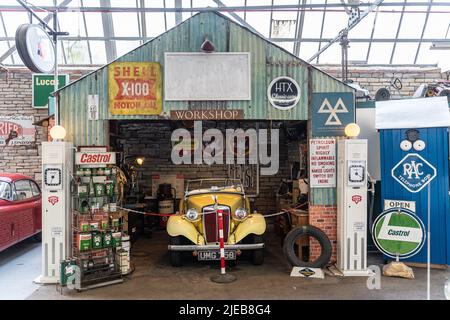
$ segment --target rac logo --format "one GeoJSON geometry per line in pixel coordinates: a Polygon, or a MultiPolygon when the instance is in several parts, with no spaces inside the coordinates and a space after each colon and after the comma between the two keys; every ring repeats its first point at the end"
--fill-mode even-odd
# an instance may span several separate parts
{"type": "Polygon", "coordinates": [[[411,163],[404,163],[403,166],[403,174],[405,177],[406,175],[408,179],[412,179],[414,174],[414,179],[420,179],[420,175],[421,177],[423,175],[423,171],[421,171],[421,169],[423,165],[423,163],[416,163],[415,161],[411,161],[411,163]]]}

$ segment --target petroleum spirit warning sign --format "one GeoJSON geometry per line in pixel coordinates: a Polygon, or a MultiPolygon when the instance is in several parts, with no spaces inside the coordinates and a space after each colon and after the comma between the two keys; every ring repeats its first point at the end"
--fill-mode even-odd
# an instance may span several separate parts
{"type": "Polygon", "coordinates": [[[161,76],[160,64],[155,62],[115,62],[108,66],[109,80],[109,113],[115,115],[159,115],[162,111],[161,76]]]}
{"type": "Polygon", "coordinates": [[[335,139],[310,139],[310,187],[336,187],[336,156],[335,139]]]}

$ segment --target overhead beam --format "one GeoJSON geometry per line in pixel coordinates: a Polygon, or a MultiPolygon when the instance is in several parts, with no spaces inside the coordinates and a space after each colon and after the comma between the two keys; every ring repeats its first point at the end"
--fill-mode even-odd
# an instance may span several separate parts
{"type": "MultiPolygon", "coordinates": [[[[112,17],[112,12],[102,12],[101,15],[102,19],[103,31],[106,39],[105,44],[106,55],[108,63],[116,59],[117,55],[116,43],[113,39],[114,35],[114,27],[112,17]]],[[[111,7],[110,0],[100,0],[100,5],[103,7],[111,7]]]]}
{"type": "MultiPolygon", "coordinates": [[[[17,50],[15,45],[13,45],[2,55],[0,57],[0,63],[1,63],[17,50]]],[[[51,7],[54,9],[49,11],[62,10],[67,9],[67,5],[73,0],[63,0],[60,5],[55,7],[55,6],[51,7]]],[[[45,16],[42,20],[46,22],[47,23],[52,19],[53,15],[53,13],[49,13],[49,14],[45,16]]],[[[20,9],[20,11],[25,11],[22,6],[18,6],[20,9]]],[[[1,7],[0,5],[0,11],[2,8],[1,7]]]]}
{"type": "MultiPolygon", "coordinates": [[[[249,24],[245,21],[245,17],[246,11],[244,11],[244,19],[242,19],[239,15],[234,12],[229,12],[230,15],[237,21],[247,28],[256,33],[262,37],[264,37],[262,34],[255,29],[249,24]]],[[[229,7],[225,5],[222,1],[218,0],[213,0],[218,6],[217,10],[218,9],[222,9],[226,8],[229,9],[229,7]]]]}
{"type": "Polygon", "coordinates": [[[429,0],[429,6],[428,6],[426,15],[424,23],[421,34],[421,40],[419,41],[417,49],[414,60],[414,63],[416,63],[418,58],[421,47],[422,41],[427,25],[431,9],[433,2],[433,0],[429,0]]]}
{"type": "MultiPolygon", "coordinates": [[[[404,15],[405,7],[407,0],[404,0],[404,2],[401,13],[398,26],[396,33],[395,40],[397,40],[398,39],[401,28],[404,15]]],[[[389,63],[392,63],[396,48],[397,42],[395,41],[392,49],[389,63]]]]}
{"type": "Polygon", "coordinates": [[[175,12],[175,24],[177,25],[181,23],[182,21],[182,12],[181,10],[183,6],[182,5],[182,1],[180,0],[175,0],[175,7],[177,10],[175,12]]]}
{"type": "MultiPolygon", "coordinates": [[[[297,25],[295,38],[301,38],[302,36],[304,23],[305,15],[305,11],[299,11],[301,10],[297,11],[297,25]]],[[[299,56],[301,43],[300,42],[296,42],[294,45],[294,49],[293,51],[294,55],[299,56]]],[[[299,4],[306,4],[306,0],[299,0],[299,4]]]]}
{"type": "MultiPolygon", "coordinates": [[[[356,21],[340,31],[337,36],[327,43],[327,44],[311,57],[306,61],[310,62],[316,58],[341,38],[341,34],[346,33],[347,33],[357,25],[369,14],[373,11],[373,7],[368,7],[365,11],[361,13],[360,17],[356,21]]],[[[373,6],[377,7],[379,5],[384,1],[382,0],[376,0],[373,6]]]]}
{"type": "MultiPolygon", "coordinates": [[[[78,10],[86,12],[160,12],[178,12],[176,11],[187,12],[216,11],[222,12],[235,11],[269,11],[273,9],[275,11],[296,11],[300,9],[312,10],[312,9],[335,8],[340,8],[342,9],[347,6],[340,3],[331,3],[326,5],[322,4],[312,4],[298,5],[299,4],[286,5],[274,5],[273,7],[270,5],[234,6],[218,7],[184,7],[180,9],[168,7],[164,8],[157,8],[115,7],[75,7],[65,8],[59,12],[78,10]]],[[[403,6],[403,1],[399,2],[388,2],[377,5],[377,1],[373,1],[373,2],[361,3],[357,6],[368,9],[378,6],[385,7],[396,7],[403,6]]],[[[8,5],[0,5],[0,10],[11,11],[25,11],[20,6],[8,5]]],[[[406,6],[409,7],[427,7],[429,2],[408,2],[406,6]]],[[[450,1],[438,2],[433,3],[433,6],[438,7],[446,7],[450,6],[450,1]]],[[[49,11],[55,10],[55,6],[40,6],[41,10],[37,9],[38,12],[49,11]]]]}

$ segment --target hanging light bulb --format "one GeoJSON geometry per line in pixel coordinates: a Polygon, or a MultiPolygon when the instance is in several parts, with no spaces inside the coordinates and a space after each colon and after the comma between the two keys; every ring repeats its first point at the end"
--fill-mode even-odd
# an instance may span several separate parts
{"type": "Polygon", "coordinates": [[[355,123],[349,123],[345,128],[345,135],[348,137],[353,138],[358,136],[360,132],[360,126],[355,123]]]}
{"type": "Polygon", "coordinates": [[[52,139],[56,140],[60,140],[64,139],[66,135],[66,131],[64,127],[59,125],[54,125],[50,130],[50,135],[52,139]]]}

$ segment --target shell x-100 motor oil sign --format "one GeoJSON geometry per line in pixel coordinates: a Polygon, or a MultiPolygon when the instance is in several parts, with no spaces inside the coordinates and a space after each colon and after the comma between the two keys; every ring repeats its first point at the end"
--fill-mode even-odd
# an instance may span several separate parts
{"type": "Polygon", "coordinates": [[[113,115],[159,115],[162,111],[161,76],[161,71],[160,64],[156,62],[115,62],[108,66],[109,90],[109,112],[113,115]]]}

